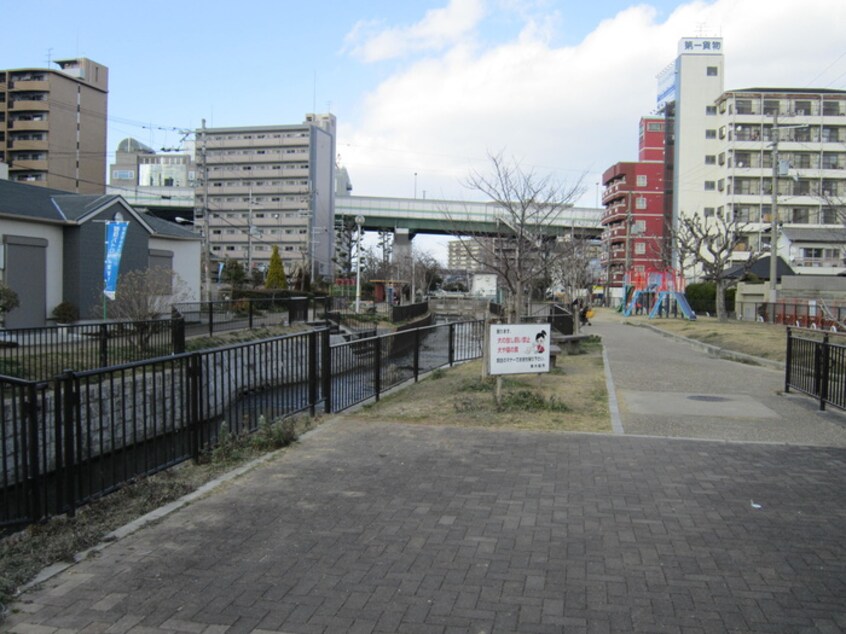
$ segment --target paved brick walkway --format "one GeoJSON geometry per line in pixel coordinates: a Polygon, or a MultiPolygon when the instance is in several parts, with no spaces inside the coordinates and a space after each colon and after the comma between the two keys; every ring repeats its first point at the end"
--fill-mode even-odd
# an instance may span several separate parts
{"type": "MultiPolygon", "coordinates": [[[[621,435],[554,434],[371,423],[339,418],[240,478],[61,573],[22,597],[2,629],[15,632],[434,632],[840,632],[846,629],[846,447],[823,446],[823,436],[801,445],[746,443],[621,435]]],[[[627,391],[687,389],[684,380],[639,384],[626,370],[626,350],[614,347],[608,355],[627,391]]],[[[771,410],[781,402],[747,387],[737,392],[771,410]]],[[[734,421],[763,430],[776,419],[756,417],[734,421]]],[[[700,386],[719,388],[719,379],[710,375],[700,386]]],[[[699,414],[694,429],[707,429],[707,418],[699,414]]],[[[719,418],[714,425],[731,429],[730,419],[719,418]]],[[[625,348],[626,333],[618,332],[616,341],[625,348]]],[[[652,354],[661,354],[661,343],[652,342],[652,354]]],[[[610,324],[604,334],[615,341],[610,324]]]]}

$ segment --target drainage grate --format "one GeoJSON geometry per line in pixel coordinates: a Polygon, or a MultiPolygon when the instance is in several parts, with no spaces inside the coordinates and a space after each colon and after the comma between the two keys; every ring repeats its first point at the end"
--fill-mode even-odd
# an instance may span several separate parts
{"type": "Polygon", "coordinates": [[[690,400],[709,402],[725,402],[731,400],[728,398],[720,396],[706,395],[692,395],[687,397],[690,400]]]}

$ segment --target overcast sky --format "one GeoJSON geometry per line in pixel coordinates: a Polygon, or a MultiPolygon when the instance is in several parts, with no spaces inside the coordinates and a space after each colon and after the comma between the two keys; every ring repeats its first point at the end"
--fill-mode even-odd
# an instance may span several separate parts
{"type": "Polygon", "coordinates": [[[579,2],[571,0],[342,0],[336,1],[243,0],[239,2],[151,0],[139,4],[116,0],[32,0],[3,7],[4,23],[32,26],[5,29],[0,46],[0,68],[45,67],[49,60],[86,56],[110,67],[108,151],[111,159],[120,140],[131,136],[155,148],[177,146],[183,129],[194,129],[205,118],[208,126],[240,126],[300,123],[307,112],[333,112],[339,121],[338,148],[341,164],[349,170],[356,195],[414,196],[433,198],[471,198],[461,183],[471,169],[485,170],[487,153],[506,152],[527,167],[569,183],[584,178],[583,206],[595,206],[601,173],[614,162],[635,160],[638,118],[654,110],[656,90],[655,76],[674,59],[680,37],[723,36],[727,89],[760,86],[846,88],[846,0],[722,0],[691,2],[654,1],[637,4],[623,1],[579,2]]]}

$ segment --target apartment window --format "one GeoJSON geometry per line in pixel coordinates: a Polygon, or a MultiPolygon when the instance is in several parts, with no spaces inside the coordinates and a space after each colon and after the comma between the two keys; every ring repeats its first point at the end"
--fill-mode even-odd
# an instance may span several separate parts
{"type": "Polygon", "coordinates": [[[639,187],[643,187],[647,186],[647,176],[645,175],[637,175],[637,186],[639,187]]]}
{"type": "Polygon", "coordinates": [[[636,201],[636,208],[639,209],[646,209],[647,204],[646,203],[646,198],[644,197],[637,197],[635,203],[636,201]]]}
{"type": "Polygon", "coordinates": [[[807,100],[795,100],[795,106],[794,111],[796,115],[800,116],[807,115],[811,115],[811,101],[807,100]]]}
{"type": "Polygon", "coordinates": [[[823,102],[823,115],[828,116],[837,116],[841,114],[840,106],[839,102],[835,101],[828,100],[823,102]]]}
{"type": "Polygon", "coordinates": [[[632,228],[632,233],[637,235],[641,235],[645,233],[646,229],[646,220],[638,220],[633,223],[632,228]]]}
{"type": "Polygon", "coordinates": [[[653,122],[647,123],[647,130],[651,132],[659,132],[663,131],[664,127],[663,123],[653,122]]]}
{"type": "Polygon", "coordinates": [[[718,74],[718,67],[714,66],[708,66],[706,70],[706,75],[709,76],[717,76],[718,74]]]}
{"type": "Polygon", "coordinates": [[[725,187],[725,181],[724,179],[720,179],[717,184],[717,188],[720,192],[724,191],[725,187]]]}
{"type": "Polygon", "coordinates": [[[745,115],[754,114],[753,112],[752,101],[748,99],[738,99],[735,103],[735,109],[737,114],[741,115],[745,115]]]}
{"type": "Polygon", "coordinates": [[[717,130],[715,129],[706,129],[705,132],[705,138],[708,139],[716,139],[717,137],[717,130]]]}
{"type": "Polygon", "coordinates": [[[703,214],[705,218],[713,217],[715,213],[715,211],[713,207],[705,207],[703,210],[703,214]]]}
{"type": "Polygon", "coordinates": [[[646,252],[646,244],[642,242],[639,241],[635,243],[635,249],[634,251],[636,255],[644,255],[646,252]]]}
{"type": "Polygon", "coordinates": [[[716,189],[716,185],[715,181],[705,181],[704,183],[704,187],[705,191],[713,191],[716,189]]]}
{"type": "Polygon", "coordinates": [[[706,106],[706,115],[709,116],[716,116],[717,112],[717,110],[716,106],[706,106]]]}
{"type": "Polygon", "coordinates": [[[764,100],[763,105],[763,113],[766,115],[774,115],[779,113],[780,105],[779,100],[764,100]]]}
{"type": "Polygon", "coordinates": [[[792,222],[798,224],[809,224],[809,208],[793,208],[792,213],[792,222]]]}
{"type": "Polygon", "coordinates": [[[708,165],[715,165],[716,163],[716,156],[714,155],[706,155],[705,158],[705,164],[708,165]]]}
{"type": "Polygon", "coordinates": [[[839,224],[839,215],[836,209],[831,207],[824,207],[821,211],[821,224],[839,224]]]}

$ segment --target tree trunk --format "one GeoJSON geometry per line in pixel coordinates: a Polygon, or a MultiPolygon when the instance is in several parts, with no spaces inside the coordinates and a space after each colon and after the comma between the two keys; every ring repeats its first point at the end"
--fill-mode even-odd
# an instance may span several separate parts
{"type": "Polygon", "coordinates": [[[725,293],[726,295],[726,283],[722,280],[718,280],[716,283],[716,294],[715,298],[717,318],[720,322],[724,322],[728,321],[728,314],[726,308],[725,293]]]}

